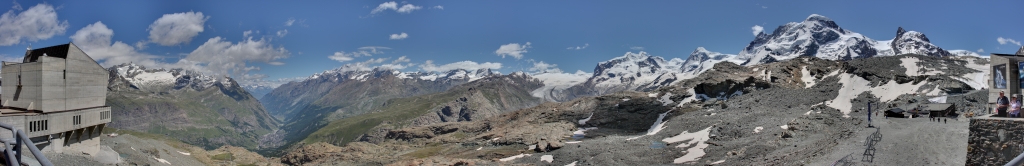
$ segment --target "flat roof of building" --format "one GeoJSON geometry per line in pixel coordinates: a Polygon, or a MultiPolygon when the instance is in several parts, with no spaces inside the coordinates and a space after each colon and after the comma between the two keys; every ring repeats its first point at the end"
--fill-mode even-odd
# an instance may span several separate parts
{"type": "Polygon", "coordinates": [[[35,113],[35,112],[21,110],[13,109],[0,109],[0,117],[5,116],[16,116],[35,115],[39,115],[39,113],[35,113]]]}

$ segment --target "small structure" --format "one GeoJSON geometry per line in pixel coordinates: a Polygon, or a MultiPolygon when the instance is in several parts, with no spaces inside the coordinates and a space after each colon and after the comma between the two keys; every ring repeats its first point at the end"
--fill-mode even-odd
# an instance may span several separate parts
{"type": "Polygon", "coordinates": [[[990,55],[990,71],[988,75],[987,83],[989,88],[987,106],[990,110],[988,112],[996,113],[996,117],[1006,117],[1006,113],[998,114],[995,110],[999,92],[1003,91],[1007,97],[1017,94],[1022,94],[1024,85],[1020,76],[1024,71],[1024,45],[1014,54],[1002,54],[994,53],[990,55]]]}
{"type": "MultiPolygon", "coordinates": [[[[99,150],[100,136],[105,124],[111,122],[111,110],[105,103],[109,74],[106,70],[73,43],[60,45],[26,51],[21,62],[2,62],[0,85],[0,123],[7,124],[23,131],[42,151],[57,152],[69,151],[96,154],[99,150]]],[[[0,132],[0,139],[13,137],[12,132],[0,132]]]]}
{"type": "Polygon", "coordinates": [[[905,118],[906,116],[904,115],[905,111],[903,109],[899,108],[893,108],[884,112],[884,116],[888,117],[905,118]]]}
{"type": "Polygon", "coordinates": [[[925,104],[923,108],[923,111],[925,111],[929,112],[929,117],[948,117],[954,115],[956,111],[955,105],[951,103],[935,103],[931,104],[925,104]]]}

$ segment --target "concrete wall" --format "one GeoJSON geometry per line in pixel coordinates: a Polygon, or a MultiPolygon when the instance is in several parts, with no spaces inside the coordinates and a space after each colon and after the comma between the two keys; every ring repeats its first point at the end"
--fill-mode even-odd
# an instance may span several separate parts
{"type": "Polygon", "coordinates": [[[47,112],[52,112],[104,106],[107,92],[106,87],[108,83],[108,72],[82,51],[70,43],[67,58],[42,57],[36,62],[4,65],[0,71],[4,84],[0,85],[4,93],[0,96],[0,100],[4,106],[47,112]],[[21,87],[19,92],[19,74],[21,87]]]}
{"type": "MultiPolygon", "coordinates": [[[[9,124],[26,132],[29,137],[35,137],[46,136],[52,134],[72,131],[90,126],[94,126],[109,123],[112,119],[108,116],[104,117],[103,114],[110,115],[110,107],[99,107],[97,108],[87,109],[79,111],[72,111],[26,116],[17,115],[11,116],[0,116],[0,123],[4,123],[9,124]],[[47,120],[46,130],[34,131],[30,131],[29,126],[31,121],[47,120]],[[74,124],[73,120],[75,116],[81,116],[81,124],[74,124]]],[[[8,130],[0,129],[0,138],[10,138],[13,136],[8,130]]]]}
{"type": "Polygon", "coordinates": [[[972,118],[970,121],[968,142],[967,165],[1004,165],[1018,155],[1024,152],[1024,119],[1017,118],[1013,119],[1005,118],[982,117],[980,118],[972,118]]]}

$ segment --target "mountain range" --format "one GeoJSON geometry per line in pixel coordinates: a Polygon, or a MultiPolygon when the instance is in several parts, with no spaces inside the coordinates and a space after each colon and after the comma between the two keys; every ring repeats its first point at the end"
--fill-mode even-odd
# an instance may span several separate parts
{"type": "MultiPolygon", "coordinates": [[[[653,56],[646,52],[628,52],[621,56],[597,64],[591,73],[580,71],[573,73],[522,73],[503,74],[487,69],[461,69],[439,72],[407,72],[386,68],[367,70],[334,69],[314,74],[303,80],[287,83],[274,88],[263,85],[240,86],[229,78],[216,78],[181,69],[154,70],[131,64],[111,67],[111,100],[116,109],[133,111],[120,111],[122,115],[172,119],[147,126],[134,126],[142,121],[112,123],[113,126],[158,133],[169,133],[179,131],[235,135],[241,135],[242,140],[211,139],[203,139],[184,136],[175,137],[190,143],[217,145],[228,144],[254,149],[268,150],[260,153],[279,155],[290,149],[298,148],[300,143],[326,142],[340,146],[355,141],[380,141],[393,131],[408,127],[431,125],[439,123],[472,121],[487,118],[537,105],[543,102],[566,102],[585,97],[600,96],[626,91],[650,92],[697,78],[725,62],[762,72],[760,78],[772,81],[785,77],[780,75],[801,73],[789,69],[781,70],[760,69],[767,64],[799,58],[813,58],[837,61],[911,54],[933,57],[979,56],[975,53],[964,50],[947,51],[932,44],[923,33],[897,28],[897,34],[890,40],[878,41],[841,27],[829,18],[813,14],[801,22],[792,22],[778,27],[770,34],[760,33],[739,54],[725,54],[698,47],[684,59],[653,56]],[[232,101],[239,104],[218,106],[210,109],[182,109],[180,105],[209,105],[215,103],[232,101]],[[136,99],[152,103],[131,103],[136,99]]],[[[702,101],[714,98],[725,99],[751,91],[733,89],[727,94],[711,94],[718,85],[690,85],[692,92],[675,92],[681,94],[689,93],[692,101],[702,101]]],[[[825,71],[810,70],[808,80],[824,79],[825,71]]],[[[813,82],[798,85],[788,84],[784,86],[813,86],[813,82]]],[[[976,78],[957,78],[969,82],[976,78]]],[[[808,82],[804,80],[789,80],[796,82],[808,82]]]]}
{"type": "Polygon", "coordinates": [[[126,129],[170,136],[187,143],[211,149],[226,145],[230,145],[254,149],[259,149],[262,137],[278,129],[278,121],[271,117],[255,97],[250,94],[231,78],[208,76],[198,72],[181,69],[151,69],[135,64],[121,64],[109,68],[107,105],[111,106],[112,120],[109,126],[120,129],[126,129]]]}

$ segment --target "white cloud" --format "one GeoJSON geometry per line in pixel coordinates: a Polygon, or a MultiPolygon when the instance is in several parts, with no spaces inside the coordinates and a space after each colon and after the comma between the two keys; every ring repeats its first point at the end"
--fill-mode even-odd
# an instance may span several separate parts
{"type": "Polygon", "coordinates": [[[549,64],[542,61],[537,61],[539,62],[533,62],[533,66],[531,68],[527,69],[532,72],[539,73],[563,73],[561,72],[563,71],[558,68],[557,69],[557,64],[549,64]]]}
{"type": "Polygon", "coordinates": [[[391,62],[394,63],[407,63],[411,61],[410,59],[405,56],[402,56],[397,59],[391,62]]]}
{"type": "Polygon", "coordinates": [[[435,6],[431,7],[433,9],[437,9],[444,10],[444,7],[440,5],[435,6]]]}
{"type": "Polygon", "coordinates": [[[204,24],[209,18],[208,16],[204,16],[201,12],[184,12],[182,13],[166,14],[152,23],[148,29],[150,33],[149,38],[152,42],[165,46],[171,46],[189,42],[199,33],[204,31],[204,24]]]}
{"type": "Polygon", "coordinates": [[[20,4],[15,3],[14,10],[9,10],[0,17],[0,46],[8,46],[18,44],[22,42],[32,42],[47,39],[59,34],[64,34],[68,26],[68,23],[65,19],[64,21],[58,20],[54,7],[48,4],[40,4],[32,7],[20,13],[16,13],[15,10],[21,10],[20,4]]]}
{"type": "Polygon", "coordinates": [[[13,56],[5,54],[0,54],[0,61],[7,62],[19,62],[19,63],[23,61],[23,56],[13,56]]]}
{"type": "Polygon", "coordinates": [[[332,55],[328,56],[328,58],[336,61],[343,62],[354,60],[355,57],[370,56],[374,54],[380,54],[385,53],[381,50],[391,49],[387,47],[375,46],[365,46],[360,48],[356,51],[347,53],[343,51],[336,52],[332,55]]]}
{"type": "Polygon", "coordinates": [[[983,48],[980,48],[975,52],[982,53],[984,52],[984,49],[983,48]]]}
{"type": "Polygon", "coordinates": [[[391,34],[390,36],[390,40],[400,40],[404,39],[408,37],[408,34],[403,32],[399,34],[391,34]]]}
{"type": "Polygon", "coordinates": [[[332,55],[327,57],[330,59],[341,62],[350,61],[354,59],[352,55],[350,54],[346,54],[345,52],[342,51],[336,52],[332,55]]]}
{"type": "Polygon", "coordinates": [[[139,52],[135,47],[120,41],[112,42],[112,37],[114,33],[112,29],[107,28],[107,26],[101,22],[98,22],[88,25],[77,31],[70,37],[73,43],[80,48],[94,59],[100,62],[101,66],[108,67],[118,64],[131,62],[149,67],[156,67],[158,68],[169,67],[168,64],[154,61],[155,56],[139,52]]]}
{"type": "Polygon", "coordinates": [[[286,29],[282,30],[280,30],[276,32],[277,36],[280,37],[284,37],[288,34],[288,30],[286,29]]]}
{"type": "Polygon", "coordinates": [[[411,13],[412,11],[422,9],[422,7],[421,6],[417,6],[410,4],[406,4],[404,5],[396,11],[400,13],[411,13]]]}
{"type": "Polygon", "coordinates": [[[135,47],[139,50],[143,50],[147,48],[147,46],[148,42],[143,41],[139,41],[135,43],[135,47]]]}
{"type": "Polygon", "coordinates": [[[769,7],[764,6],[760,6],[763,8],[761,9],[767,9],[769,7]]]}
{"type": "Polygon", "coordinates": [[[420,65],[420,70],[431,72],[429,71],[441,72],[453,70],[458,69],[470,70],[487,69],[499,69],[503,66],[501,63],[491,62],[479,63],[471,61],[463,61],[446,64],[438,66],[434,64],[432,60],[427,60],[425,63],[420,65]]]}
{"type": "Polygon", "coordinates": [[[248,38],[252,33],[253,35],[253,31],[252,30],[248,30],[243,32],[243,37],[248,38]]]}
{"type": "Polygon", "coordinates": [[[527,53],[527,48],[530,48],[531,43],[530,42],[526,42],[523,46],[518,43],[513,43],[502,45],[494,53],[498,55],[503,57],[501,58],[505,58],[505,56],[511,56],[517,59],[521,59],[523,57],[523,53],[527,53]]]}
{"type": "Polygon", "coordinates": [[[397,3],[393,1],[389,1],[391,2],[385,2],[379,5],[371,11],[371,14],[377,14],[381,12],[383,12],[387,10],[393,10],[399,13],[407,14],[412,12],[413,11],[418,10],[424,8],[421,6],[417,6],[410,4],[404,2],[402,6],[400,8],[397,3]]]}
{"type": "Polygon", "coordinates": [[[284,65],[277,60],[289,57],[291,52],[282,47],[275,47],[269,43],[270,41],[262,38],[258,40],[254,40],[250,37],[235,44],[220,37],[213,37],[185,57],[176,64],[181,67],[215,75],[230,76],[238,80],[246,82],[257,81],[267,77],[261,74],[250,74],[261,69],[255,66],[248,66],[247,63],[252,62],[262,62],[274,65],[284,65]]]}
{"type": "Polygon", "coordinates": [[[1000,44],[1000,45],[1004,45],[1008,43],[1016,44],[1016,45],[1020,46],[1021,44],[1021,42],[1019,41],[1014,40],[1014,39],[998,37],[997,40],[1000,44]]]}
{"type": "Polygon", "coordinates": [[[296,20],[294,18],[290,18],[285,22],[285,26],[292,26],[295,22],[296,20]]]}
{"type": "Polygon", "coordinates": [[[585,45],[581,46],[569,47],[566,49],[571,50],[577,50],[586,49],[589,45],[589,43],[585,43],[585,45]]]}
{"type": "Polygon", "coordinates": [[[397,3],[393,1],[389,1],[391,2],[385,2],[381,4],[377,7],[371,11],[371,14],[375,14],[389,9],[392,10],[397,10],[397,3]]]}
{"type": "Polygon", "coordinates": [[[343,72],[348,71],[368,71],[376,68],[376,67],[372,65],[379,64],[384,62],[389,58],[372,58],[366,61],[353,63],[346,64],[339,68],[339,70],[343,72]]]}
{"type": "Polygon", "coordinates": [[[646,48],[638,46],[632,46],[634,47],[630,47],[630,49],[635,50],[643,50],[646,48]]]}
{"type": "Polygon", "coordinates": [[[758,25],[755,25],[752,27],[751,28],[753,32],[753,35],[756,36],[759,34],[763,32],[763,27],[758,25]]]}

